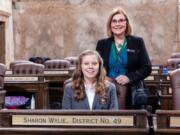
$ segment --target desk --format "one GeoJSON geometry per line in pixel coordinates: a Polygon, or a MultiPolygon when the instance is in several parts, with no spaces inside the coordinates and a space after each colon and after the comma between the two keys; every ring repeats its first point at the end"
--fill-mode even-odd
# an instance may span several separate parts
{"type": "Polygon", "coordinates": [[[4,107],[5,97],[6,91],[2,89],[0,91],[0,109],[3,109],[4,107]]]}
{"type": "Polygon", "coordinates": [[[174,110],[158,110],[156,113],[157,124],[157,128],[155,129],[156,135],[176,135],[174,134],[179,135],[180,133],[180,111],[174,110]]]}
{"type": "Polygon", "coordinates": [[[50,134],[57,135],[100,135],[98,134],[105,135],[148,135],[147,118],[147,112],[144,110],[139,111],[135,110],[127,111],[122,110],[120,111],[85,111],[81,110],[77,111],[73,110],[74,111],[54,110],[44,110],[46,111],[38,110],[15,110],[17,111],[12,110],[0,111],[0,131],[1,135],[10,135],[14,134],[29,135],[52,135],[50,134]],[[48,122],[53,119],[55,119],[54,121],[48,122]]]}
{"type": "Polygon", "coordinates": [[[168,75],[163,75],[160,73],[156,74],[152,74],[145,79],[146,84],[150,91],[151,96],[150,102],[155,100],[151,100],[151,99],[155,98],[154,99],[158,97],[159,95],[160,103],[160,108],[165,110],[169,110],[172,109],[172,91],[170,81],[170,76],[168,75]]]}
{"type": "MultiPolygon", "coordinates": [[[[75,68],[76,67],[71,67],[68,69],[64,69],[52,70],[48,70],[46,69],[42,75],[38,75],[40,76],[39,77],[41,76],[42,79],[43,76],[44,81],[55,82],[59,82],[63,83],[66,79],[69,79],[72,75],[75,68]]],[[[12,71],[13,70],[7,70],[6,73],[7,78],[9,76],[13,76],[12,71]]]]}
{"type": "Polygon", "coordinates": [[[48,84],[49,97],[50,105],[49,107],[52,109],[61,109],[61,105],[63,93],[63,87],[64,81],[70,78],[71,78],[72,74],[74,70],[74,68],[69,68],[71,69],[53,70],[45,70],[43,75],[44,81],[48,82],[49,86],[48,84]]]}
{"type": "MultiPolygon", "coordinates": [[[[31,92],[35,93],[35,100],[39,102],[36,102],[36,109],[46,109],[51,107],[51,106],[49,107],[49,103],[54,101],[57,103],[54,105],[59,106],[56,108],[61,108],[61,103],[63,91],[63,85],[64,81],[70,78],[74,70],[74,67],[72,67],[68,69],[50,70],[46,70],[45,69],[44,74],[36,76],[27,76],[13,75],[11,70],[9,70],[6,72],[5,83],[5,89],[7,89],[7,92],[13,92],[19,90],[17,91],[31,92]],[[21,80],[17,80],[15,77],[25,77],[24,80],[19,78],[17,78],[21,80]],[[11,81],[7,81],[6,77],[10,77],[11,79],[11,81]],[[14,80],[13,81],[13,76],[14,78],[14,80]]],[[[54,108],[52,107],[53,110],[54,108]]]]}
{"type": "Polygon", "coordinates": [[[24,75],[26,76],[20,75],[16,75],[10,74],[5,76],[4,89],[8,92],[30,92],[35,93],[35,108],[38,109],[47,109],[49,104],[49,95],[47,89],[47,84],[43,79],[41,76],[29,75],[30,76],[24,75]]]}
{"type": "Polygon", "coordinates": [[[53,82],[58,82],[62,83],[66,80],[70,78],[71,78],[72,74],[74,70],[74,67],[72,67],[68,69],[64,69],[52,70],[45,70],[43,76],[46,81],[53,82]]]}

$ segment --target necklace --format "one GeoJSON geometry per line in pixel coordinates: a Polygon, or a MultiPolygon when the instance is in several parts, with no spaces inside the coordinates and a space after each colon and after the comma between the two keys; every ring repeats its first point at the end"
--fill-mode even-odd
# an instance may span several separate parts
{"type": "Polygon", "coordinates": [[[120,42],[115,42],[115,45],[118,51],[120,51],[122,47],[126,45],[127,39],[126,41],[126,37],[124,37],[124,41],[123,39],[120,44],[120,42]]]}

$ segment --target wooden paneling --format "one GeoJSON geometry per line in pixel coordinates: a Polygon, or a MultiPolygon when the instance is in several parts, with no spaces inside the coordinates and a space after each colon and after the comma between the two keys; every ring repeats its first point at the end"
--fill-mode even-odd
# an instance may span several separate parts
{"type": "Polygon", "coordinates": [[[5,22],[0,22],[0,49],[1,47],[0,52],[0,63],[5,63],[5,22]]]}
{"type": "Polygon", "coordinates": [[[157,128],[155,129],[156,135],[179,135],[180,133],[180,111],[174,110],[159,110],[156,112],[157,124],[157,128]]]}
{"type": "MultiPolygon", "coordinates": [[[[122,135],[126,134],[127,135],[148,135],[147,118],[147,112],[143,110],[139,111],[135,110],[127,111],[122,110],[120,111],[96,111],[72,110],[67,111],[63,110],[32,110],[18,110],[14,111],[12,110],[10,111],[0,111],[0,131],[1,135],[11,135],[15,134],[28,135],[85,135],[83,134],[90,135],[122,135]],[[62,117],[66,117],[65,122],[69,118],[67,117],[72,117],[81,119],[82,125],[78,125],[76,122],[72,122],[72,124],[70,125],[64,125],[64,122],[59,122],[59,124],[57,125],[44,125],[44,123],[42,123],[42,125],[17,125],[11,124],[15,122],[14,121],[13,117],[15,116],[25,117],[40,116],[46,119],[57,116],[57,119],[61,119],[62,117]],[[108,123],[105,125],[100,123],[99,125],[91,123],[90,121],[93,116],[93,119],[99,121],[97,120],[101,117],[104,119],[109,119],[109,121],[113,119],[119,118],[120,120],[118,124],[114,121],[116,124],[112,126],[110,126],[110,122],[106,121],[108,123]],[[132,118],[133,122],[132,126],[120,126],[120,124],[123,124],[123,117],[127,117],[132,118]],[[86,124],[86,126],[83,125],[86,124]],[[88,119],[89,121],[86,120],[88,119]]],[[[34,122],[31,121],[32,124],[38,122],[32,121],[34,122]]],[[[46,123],[48,121],[42,121],[46,123]]]]}

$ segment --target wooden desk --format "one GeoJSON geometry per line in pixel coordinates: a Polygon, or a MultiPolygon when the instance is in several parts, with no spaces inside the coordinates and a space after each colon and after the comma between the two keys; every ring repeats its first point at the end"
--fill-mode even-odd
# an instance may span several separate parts
{"type": "Polygon", "coordinates": [[[157,124],[157,128],[155,130],[156,135],[176,135],[174,134],[179,135],[180,133],[180,109],[179,111],[175,110],[158,110],[156,113],[157,124]]]}
{"type": "MultiPolygon", "coordinates": [[[[69,79],[72,75],[75,68],[74,66],[72,67],[68,68],[70,69],[66,69],[50,70],[44,70],[44,74],[43,75],[39,75],[40,78],[40,76],[43,77],[44,81],[53,82],[59,82],[63,83],[66,79],[69,79]]],[[[12,71],[13,70],[7,70],[6,72],[6,76],[13,76],[12,71]]]]}
{"type": "Polygon", "coordinates": [[[162,70],[163,66],[161,65],[152,65],[152,72],[150,73],[154,74],[158,74],[162,73],[162,70]]]}
{"type": "Polygon", "coordinates": [[[170,76],[168,75],[163,75],[160,73],[156,74],[152,74],[145,79],[145,81],[147,85],[148,89],[149,87],[150,93],[152,98],[157,98],[157,94],[159,96],[160,100],[160,108],[165,110],[169,110],[172,109],[172,91],[170,81],[170,76]]]}
{"type": "Polygon", "coordinates": [[[74,68],[69,68],[71,69],[55,70],[45,70],[43,75],[44,79],[44,81],[48,82],[49,99],[50,103],[49,101],[50,105],[49,103],[49,108],[54,109],[61,109],[61,105],[63,93],[63,87],[64,81],[70,78],[71,78],[72,74],[74,70],[74,68]]]}
{"type": "Polygon", "coordinates": [[[71,67],[73,68],[58,70],[45,70],[43,76],[45,80],[45,81],[54,82],[58,82],[62,83],[66,80],[70,78],[71,78],[72,75],[74,70],[74,67],[71,67]]]}
{"type": "Polygon", "coordinates": [[[10,74],[5,76],[4,89],[8,92],[30,92],[35,93],[35,108],[38,109],[47,109],[49,105],[49,97],[47,89],[47,83],[45,82],[41,76],[29,75],[30,76],[16,75],[10,74]]]}
{"type": "Polygon", "coordinates": [[[2,89],[0,89],[0,109],[3,109],[4,107],[5,97],[6,91],[2,89]]]}
{"type": "MultiPolygon", "coordinates": [[[[63,91],[63,84],[65,80],[69,79],[72,75],[73,71],[74,71],[75,67],[71,67],[68,69],[50,70],[45,70],[43,75],[35,76],[33,77],[38,77],[38,79],[36,80],[27,80],[29,79],[22,81],[23,80],[16,81],[18,80],[5,81],[5,89],[7,89],[7,92],[12,92],[17,90],[20,91],[31,92],[35,93],[35,100],[39,102],[36,102],[36,108],[39,109],[45,109],[50,108],[49,104],[50,102],[55,100],[57,102],[55,103],[61,104],[62,97],[63,91]],[[52,89],[55,89],[59,91],[52,91],[52,89]]],[[[6,77],[14,77],[18,75],[13,75],[11,70],[8,70],[6,73],[6,77]]],[[[28,77],[32,77],[34,76],[30,76],[28,77]]],[[[53,109],[55,109],[54,107],[53,109]]]]}
{"type": "Polygon", "coordinates": [[[148,135],[147,118],[147,112],[142,110],[140,111],[133,110],[129,111],[85,111],[81,110],[77,111],[73,110],[71,111],[55,110],[48,110],[44,111],[38,110],[18,110],[16,111],[13,110],[9,111],[0,111],[0,131],[1,135],[11,135],[15,134],[28,135],[52,135],[50,134],[57,135],[85,135],[83,134],[90,135],[125,135],[123,134],[130,135],[148,135]]]}

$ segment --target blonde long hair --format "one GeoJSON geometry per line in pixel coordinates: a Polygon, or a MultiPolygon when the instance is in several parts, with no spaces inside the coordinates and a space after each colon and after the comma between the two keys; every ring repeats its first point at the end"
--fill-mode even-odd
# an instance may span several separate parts
{"type": "Polygon", "coordinates": [[[83,52],[79,55],[76,65],[76,68],[72,77],[73,87],[74,92],[74,96],[75,100],[79,101],[80,100],[84,99],[85,98],[85,94],[84,79],[81,66],[83,57],[89,55],[95,55],[97,57],[99,64],[99,70],[97,75],[96,78],[97,83],[96,84],[96,94],[98,94],[101,98],[105,99],[107,98],[106,95],[106,86],[107,88],[106,82],[107,78],[106,80],[106,74],[105,70],[103,66],[103,61],[101,57],[98,52],[97,52],[94,50],[87,50],[83,52]]]}

